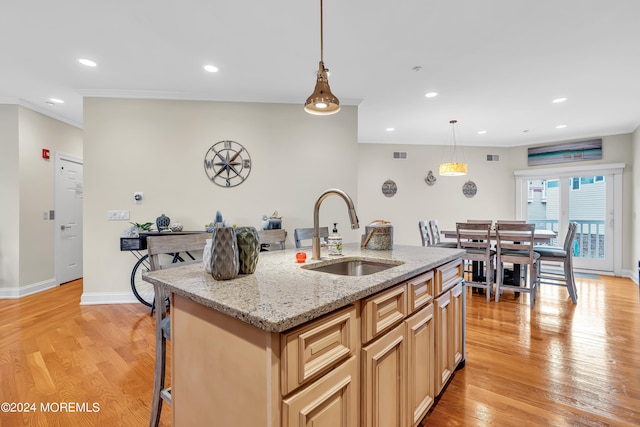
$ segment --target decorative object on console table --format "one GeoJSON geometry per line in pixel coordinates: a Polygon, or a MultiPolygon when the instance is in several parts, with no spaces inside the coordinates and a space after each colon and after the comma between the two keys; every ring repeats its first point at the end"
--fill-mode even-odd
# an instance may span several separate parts
{"type": "Polygon", "coordinates": [[[166,214],[161,214],[161,216],[157,217],[156,220],[156,224],[158,231],[164,231],[168,229],[171,222],[170,218],[166,216],[164,215],[166,214]]]}
{"type": "Polygon", "coordinates": [[[236,227],[236,237],[238,246],[239,260],[239,274],[250,274],[254,273],[257,266],[260,248],[259,236],[257,230],[253,227],[236,227]]]}
{"type": "Polygon", "coordinates": [[[211,271],[212,277],[216,280],[229,280],[237,277],[239,270],[239,258],[238,247],[235,229],[232,227],[225,227],[218,223],[213,230],[212,235],[211,262],[211,271]]]}

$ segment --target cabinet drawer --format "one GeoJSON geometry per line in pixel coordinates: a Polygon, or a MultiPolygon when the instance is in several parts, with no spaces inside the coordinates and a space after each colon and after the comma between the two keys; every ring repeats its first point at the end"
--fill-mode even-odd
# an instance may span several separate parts
{"type": "Polygon", "coordinates": [[[282,427],[316,426],[321,427],[358,427],[359,415],[359,359],[354,356],[313,383],[282,401],[282,427]]]}
{"type": "Polygon", "coordinates": [[[357,314],[355,305],[351,305],[336,312],[332,313],[303,326],[283,334],[281,341],[281,355],[282,369],[281,373],[282,395],[286,395],[301,385],[334,367],[355,352],[358,334],[357,323],[357,314]]]}
{"type": "Polygon", "coordinates": [[[434,273],[431,271],[416,277],[407,282],[408,290],[408,314],[412,313],[429,303],[433,300],[434,282],[434,273]]]}
{"type": "Polygon", "coordinates": [[[456,284],[461,280],[463,272],[462,261],[460,258],[435,269],[435,297],[456,284]]]}
{"type": "Polygon", "coordinates": [[[402,284],[381,292],[363,300],[362,309],[362,343],[366,343],[394,326],[403,320],[407,313],[407,284],[402,284]]]}

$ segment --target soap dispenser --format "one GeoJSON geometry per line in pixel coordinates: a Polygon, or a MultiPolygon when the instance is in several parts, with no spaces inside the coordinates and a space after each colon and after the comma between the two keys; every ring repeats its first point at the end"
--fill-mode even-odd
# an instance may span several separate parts
{"type": "Polygon", "coordinates": [[[338,255],[342,255],[342,238],[337,229],[337,223],[334,223],[334,226],[332,232],[328,237],[328,246],[329,254],[334,256],[338,255]]]}

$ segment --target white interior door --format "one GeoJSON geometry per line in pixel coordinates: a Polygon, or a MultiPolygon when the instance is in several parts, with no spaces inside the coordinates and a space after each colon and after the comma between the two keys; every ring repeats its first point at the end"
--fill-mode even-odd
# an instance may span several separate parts
{"type": "Polygon", "coordinates": [[[56,245],[56,280],[58,284],[65,283],[82,277],[83,273],[83,220],[82,211],[83,189],[83,165],[81,159],[56,153],[55,200],[55,221],[56,245]]]}

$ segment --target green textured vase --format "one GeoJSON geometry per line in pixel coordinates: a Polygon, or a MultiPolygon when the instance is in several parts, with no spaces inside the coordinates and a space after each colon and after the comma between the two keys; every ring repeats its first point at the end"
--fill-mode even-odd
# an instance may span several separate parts
{"type": "Polygon", "coordinates": [[[212,236],[211,261],[211,274],[215,280],[228,280],[236,278],[239,272],[239,254],[235,230],[233,227],[225,227],[218,225],[213,229],[212,236]]]}
{"type": "Polygon", "coordinates": [[[239,255],[239,274],[250,274],[254,273],[257,266],[260,248],[259,237],[257,230],[253,227],[236,227],[236,233],[239,255]]]}

